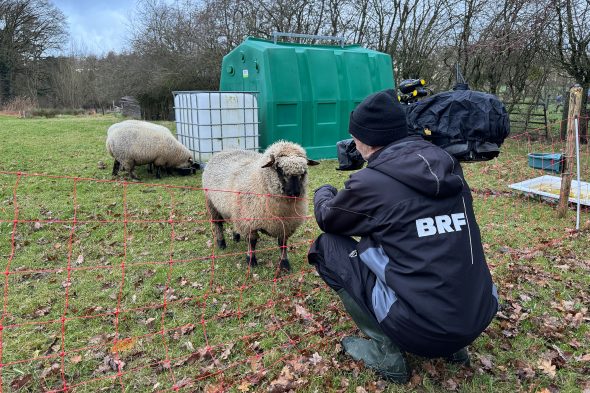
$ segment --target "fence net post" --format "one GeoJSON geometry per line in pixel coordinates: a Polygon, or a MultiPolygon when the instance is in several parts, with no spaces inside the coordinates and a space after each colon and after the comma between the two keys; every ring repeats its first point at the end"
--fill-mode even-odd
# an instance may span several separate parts
{"type": "Polygon", "coordinates": [[[582,89],[580,86],[575,86],[570,89],[570,95],[569,110],[567,126],[566,150],[565,155],[565,168],[562,174],[560,194],[558,210],[558,217],[563,218],[567,212],[571,187],[571,183],[573,175],[573,163],[575,152],[575,140],[574,119],[579,116],[581,107],[582,89]]]}

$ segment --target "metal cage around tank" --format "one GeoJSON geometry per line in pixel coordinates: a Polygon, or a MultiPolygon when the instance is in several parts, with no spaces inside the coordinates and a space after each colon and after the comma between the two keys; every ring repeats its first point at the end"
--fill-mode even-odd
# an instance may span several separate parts
{"type": "Polygon", "coordinates": [[[177,139],[193,153],[193,158],[200,163],[206,162],[213,154],[223,150],[238,148],[259,151],[259,121],[257,91],[173,91],[177,139]]]}

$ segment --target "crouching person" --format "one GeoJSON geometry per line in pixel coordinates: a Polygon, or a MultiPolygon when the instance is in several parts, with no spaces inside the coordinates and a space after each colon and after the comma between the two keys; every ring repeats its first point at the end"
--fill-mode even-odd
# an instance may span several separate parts
{"type": "Polygon", "coordinates": [[[349,131],[364,159],[368,162],[367,167],[351,175],[341,191],[328,184],[316,189],[314,200],[315,218],[323,232],[311,247],[308,258],[325,282],[336,291],[354,322],[370,338],[346,337],[341,341],[345,352],[389,380],[402,383],[408,380],[409,373],[403,351],[426,357],[445,357],[453,363],[470,364],[466,346],[473,342],[490,323],[497,310],[497,293],[485,260],[478,226],[473,211],[471,194],[458,161],[442,149],[416,136],[408,136],[405,114],[392,89],[368,96],[351,114],[349,131]],[[358,243],[352,236],[361,237],[358,243]]]}

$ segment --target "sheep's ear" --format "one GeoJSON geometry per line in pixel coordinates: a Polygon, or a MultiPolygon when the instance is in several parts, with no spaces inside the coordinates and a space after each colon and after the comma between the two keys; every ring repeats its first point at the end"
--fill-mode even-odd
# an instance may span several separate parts
{"type": "Polygon", "coordinates": [[[307,161],[307,165],[309,166],[313,166],[318,165],[321,163],[319,162],[314,160],[308,159],[307,161]]]}
{"type": "Polygon", "coordinates": [[[264,168],[265,168],[273,166],[275,162],[275,158],[274,155],[270,155],[270,158],[268,162],[261,167],[264,168]]]}

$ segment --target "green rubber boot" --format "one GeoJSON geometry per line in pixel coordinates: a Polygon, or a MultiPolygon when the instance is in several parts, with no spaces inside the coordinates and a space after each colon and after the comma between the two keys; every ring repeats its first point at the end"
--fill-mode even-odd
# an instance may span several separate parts
{"type": "Polygon", "coordinates": [[[466,347],[464,347],[450,356],[446,358],[447,361],[453,363],[468,366],[470,365],[470,357],[466,347]]]}
{"type": "Polygon", "coordinates": [[[350,315],[359,329],[371,339],[349,336],[342,339],[341,343],[345,352],[357,361],[363,361],[367,367],[372,369],[386,379],[398,383],[405,383],[409,380],[409,375],[405,360],[403,355],[399,349],[386,335],[376,321],[374,316],[369,314],[362,308],[357,303],[344,289],[340,289],[337,293],[343,303],[346,310],[350,315]]]}

